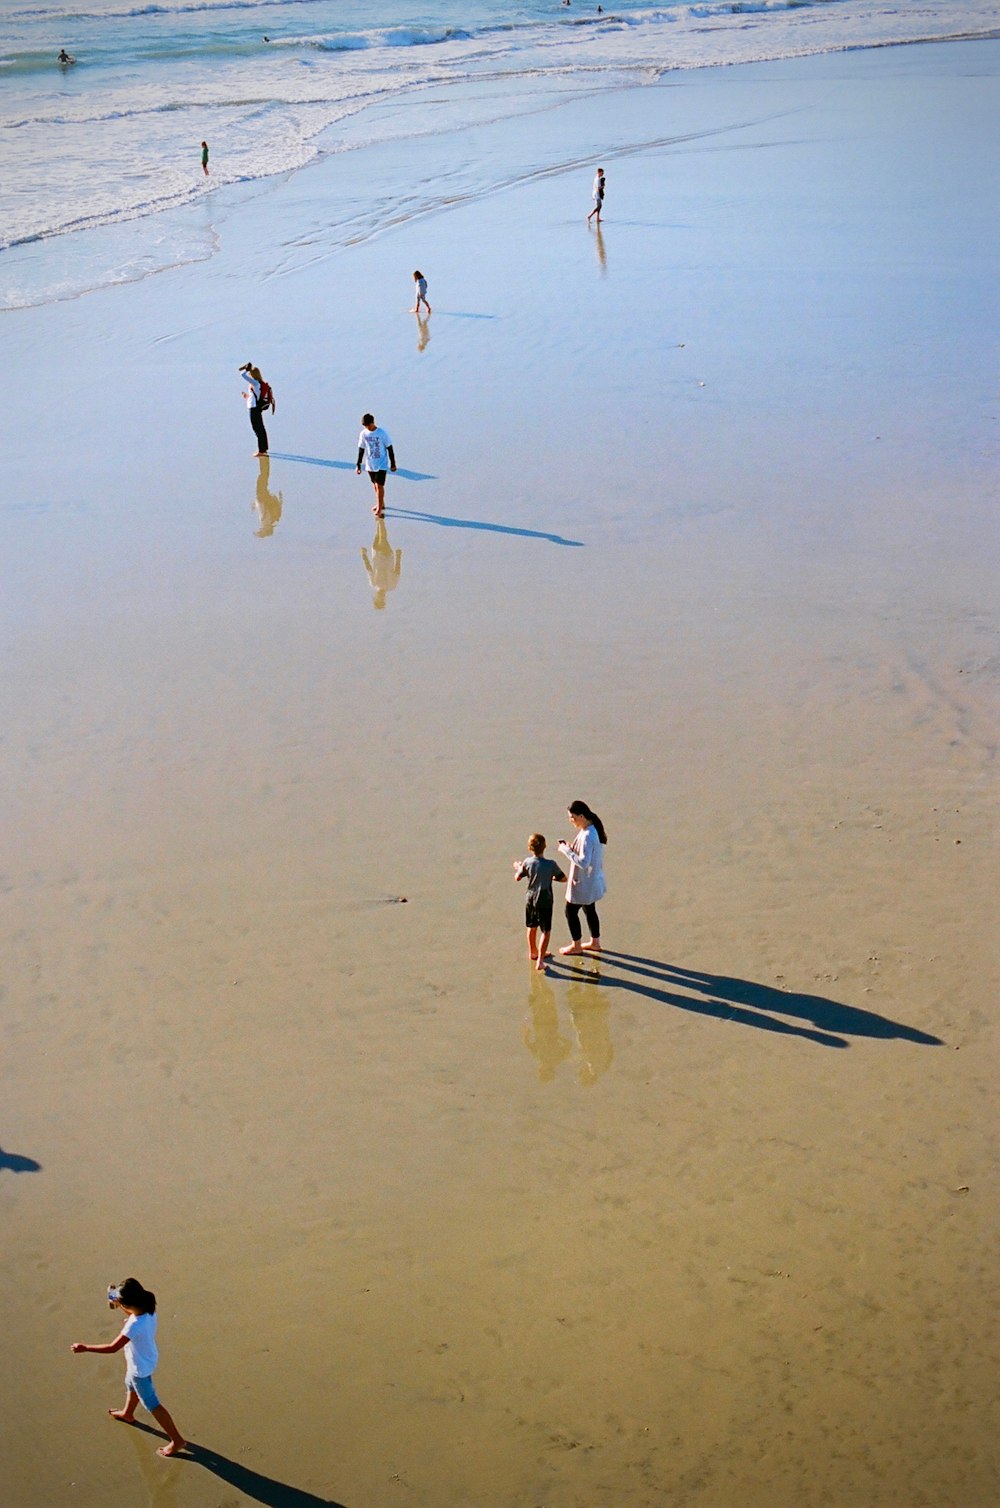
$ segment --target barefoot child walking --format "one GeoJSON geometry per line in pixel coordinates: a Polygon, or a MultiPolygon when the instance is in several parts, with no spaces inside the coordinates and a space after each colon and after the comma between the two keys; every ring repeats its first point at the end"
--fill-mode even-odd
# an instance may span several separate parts
{"type": "Polygon", "coordinates": [[[112,1354],[124,1348],[126,1352],[126,1398],[123,1408],[107,1410],[113,1418],[131,1423],[140,1402],[158,1421],[169,1437],[168,1444],[157,1449],[163,1457],[176,1456],[186,1445],[168,1411],[161,1405],[153,1384],[153,1375],[158,1359],[156,1335],[155,1295],[144,1289],[137,1279],[129,1277],[122,1284],[108,1287],[108,1307],[121,1309],[128,1316],[118,1336],[106,1344],[72,1343],[72,1353],[112,1354]]]}
{"type": "Polygon", "coordinates": [[[414,308],[410,311],[419,314],[421,303],[425,306],[428,316],[432,311],[427,298],[427,281],[421,271],[415,270],[413,274],[415,289],[416,302],[414,308]]]}
{"type": "Polygon", "coordinates": [[[536,969],[543,973],[551,934],[553,905],[552,881],[565,882],[566,876],[555,862],[544,858],[546,838],[538,833],[532,833],[528,839],[529,856],[522,860],[514,862],[514,880],[528,879],[525,913],[529,958],[536,962],[536,969]]]}
{"type": "Polygon", "coordinates": [[[362,419],[362,427],[358,438],[357,474],[361,474],[363,460],[375,490],[376,502],[371,509],[378,519],[384,516],[384,493],[387,468],[396,473],[397,467],[392,441],[386,431],[376,425],[374,417],[371,413],[365,413],[362,419]]]}

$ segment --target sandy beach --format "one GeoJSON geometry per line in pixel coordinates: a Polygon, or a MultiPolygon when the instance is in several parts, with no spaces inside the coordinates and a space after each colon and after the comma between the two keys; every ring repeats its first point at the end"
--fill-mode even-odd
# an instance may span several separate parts
{"type": "Polygon", "coordinates": [[[573,94],[511,119],[355,152],[191,206],[216,248],[209,259],[67,301],[6,313],[2,777],[8,800],[0,901],[3,958],[4,1500],[15,1508],[308,1508],[992,1508],[998,1500],[996,720],[998,679],[996,477],[997,41],[979,39],[694,71],[647,88],[573,94]],[[605,956],[530,971],[511,864],[537,829],[554,848],[579,797],[608,827],[605,956]],[[158,1461],[152,1432],[112,1424],[122,1359],[70,1356],[70,1342],[113,1337],[104,1286],[133,1272],[160,1296],[159,1393],[196,1449],[188,1461],[158,1461]],[[359,419],[370,408],[392,436],[402,474],[388,479],[385,539],[376,544],[369,483],[353,474],[359,419]],[[257,463],[236,369],[252,357],[276,390],[269,467],[257,463]],[[585,224],[595,162],[609,175],[604,229],[585,224]],[[410,315],[415,267],[428,275],[431,319],[410,315]],[[435,202],[409,214],[399,184],[419,178],[435,202]]]}

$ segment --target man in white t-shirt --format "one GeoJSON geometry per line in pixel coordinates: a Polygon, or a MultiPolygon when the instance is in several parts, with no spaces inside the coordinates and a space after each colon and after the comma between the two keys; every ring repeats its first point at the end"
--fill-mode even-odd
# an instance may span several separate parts
{"type": "Polygon", "coordinates": [[[384,517],[384,488],[387,468],[395,473],[397,467],[392,442],[386,431],[376,425],[374,416],[367,412],[362,419],[362,427],[358,438],[357,474],[361,475],[363,459],[375,490],[377,500],[372,510],[376,517],[384,517]]]}
{"type": "Polygon", "coordinates": [[[588,216],[588,223],[595,215],[599,226],[605,197],[605,175],[603,167],[598,167],[595,175],[592,192],[592,196],[594,207],[588,216]]]}

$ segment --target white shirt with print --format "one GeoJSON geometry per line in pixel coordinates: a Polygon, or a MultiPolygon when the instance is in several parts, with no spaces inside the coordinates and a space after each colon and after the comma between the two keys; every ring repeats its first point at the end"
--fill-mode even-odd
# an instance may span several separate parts
{"type": "Polygon", "coordinates": [[[392,444],[391,438],[380,426],[371,431],[362,427],[358,442],[359,449],[364,449],[366,470],[371,471],[380,471],[389,469],[388,449],[392,444]]]}

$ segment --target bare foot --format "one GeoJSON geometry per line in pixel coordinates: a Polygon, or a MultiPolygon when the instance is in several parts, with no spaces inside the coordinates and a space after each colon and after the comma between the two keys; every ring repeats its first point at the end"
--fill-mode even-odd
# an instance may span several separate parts
{"type": "Polygon", "coordinates": [[[111,1417],[124,1422],[132,1422],[134,1418],[134,1412],[131,1412],[126,1409],[117,1409],[109,1408],[108,1412],[111,1417]]]}
{"type": "Polygon", "coordinates": [[[186,1447],[186,1442],[181,1441],[179,1442],[172,1442],[157,1449],[157,1453],[162,1456],[168,1458],[178,1454],[186,1447]]]}
{"type": "Polygon", "coordinates": [[[580,954],[583,950],[580,944],[575,943],[559,948],[560,955],[575,955],[580,954]]]}
{"type": "Polygon", "coordinates": [[[528,956],[531,961],[535,961],[538,957],[537,951],[528,950],[528,956]]]}
{"type": "Polygon", "coordinates": [[[602,951],[601,943],[599,939],[591,939],[587,942],[582,944],[581,946],[583,950],[592,951],[602,951]]]}
{"type": "Polygon", "coordinates": [[[544,957],[539,957],[536,963],[536,971],[544,973],[546,972],[546,963],[544,957]]]}
{"type": "Polygon", "coordinates": [[[376,517],[384,517],[384,509],[380,509],[377,504],[372,506],[372,510],[371,510],[376,517]]]}

